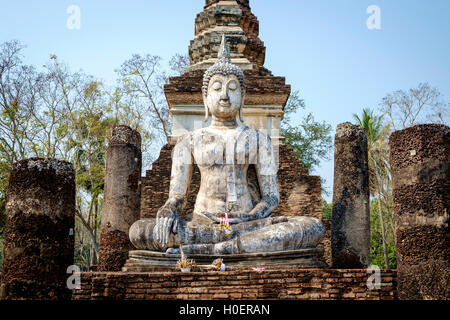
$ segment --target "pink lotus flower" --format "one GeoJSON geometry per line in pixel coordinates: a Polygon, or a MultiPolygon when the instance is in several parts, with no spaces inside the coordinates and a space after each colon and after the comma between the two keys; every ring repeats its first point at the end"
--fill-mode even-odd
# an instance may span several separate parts
{"type": "Polygon", "coordinates": [[[228,227],[229,227],[230,223],[230,221],[227,213],[225,211],[225,216],[220,219],[220,223],[228,227]]]}

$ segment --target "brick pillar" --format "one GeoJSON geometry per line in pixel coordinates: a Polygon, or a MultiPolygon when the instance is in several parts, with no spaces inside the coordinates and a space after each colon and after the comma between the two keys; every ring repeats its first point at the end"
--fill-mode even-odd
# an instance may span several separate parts
{"type": "MultiPolygon", "coordinates": [[[[240,5],[244,6],[248,8],[250,7],[249,4],[249,0],[236,0],[236,2],[240,5]]],[[[219,2],[219,0],[206,0],[205,3],[205,7],[206,7],[210,6],[219,2]]]]}
{"type": "Polygon", "coordinates": [[[75,207],[75,173],[71,163],[50,159],[33,158],[16,162],[12,167],[10,174],[6,208],[7,215],[4,233],[4,257],[0,291],[0,298],[5,300],[14,299],[59,299],[71,299],[71,292],[65,284],[69,276],[66,272],[68,267],[73,264],[74,252],[74,238],[73,234],[75,207]]]}
{"type": "Polygon", "coordinates": [[[113,128],[107,152],[105,181],[104,200],[102,211],[100,241],[99,263],[98,268],[99,271],[120,271],[125,262],[128,257],[128,251],[135,249],[129,240],[128,233],[130,226],[140,218],[140,184],[142,160],[141,148],[141,138],[139,133],[127,126],[121,125],[113,128]]]}
{"type": "Polygon", "coordinates": [[[393,186],[393,193],[398,273],[398,295],[400,299],[450,299],[450,241],[449,224],[450,202],[450,128],[444,125],[432,124],[425,124],[415,126],[392,133],[389,140],[390,148],[390,161],[393,186]]]}
{"type": "Polygon", "coordinates": [[[333,197],[331,246],[332,250],[332,264],[334,268],[361,268],[368,266],[370,258],[370,206],[368,158],[367,141],[363,128],[347,122],[337,125],[335,140],[333,197]]]}

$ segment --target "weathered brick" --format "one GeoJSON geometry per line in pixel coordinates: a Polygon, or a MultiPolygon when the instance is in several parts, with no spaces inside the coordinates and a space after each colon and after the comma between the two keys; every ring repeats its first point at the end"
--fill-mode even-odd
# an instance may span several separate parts
{"type": "Polygon", "coordinates": [[[346,274],[356,274],[349,270],[340,271],[325,269],[298,269],[296,270],[286,270],[268,271],[257,275],[256,279],[236,280],[238,276],[247,278],[250,273],[246,271],[238,271],[218,273],[211,276],[206,273],[198,273],[187,276],[178,273],[152,274],[142,274],[138,277],[134,274],[121,273],[120,276],[108,277],[108,281],[104,281],[100,273],[94,277],[82,277],[82,288],[89,288],[89,290],[74,290],[74,299],[80,300],[85,299],[218,299],[225,299],[224,295],[228,295],[227,299],[363,299],[396,298],[395,291],[395,274],[390,273],[393,278],[393,283],[382,283],[382,290],[368,290],[366,283],[366,277],[345,277],[346,274]],[[181,281],[181,277],[192,277],[192,281],[181,281]],[[213,277],[219,280],[205,280],[209,277],[213,277]],[[117,295],[118,291],[123,292],[124,296],[117,295]],[[330,277],[324,277],[325,272],[330,277]],[[142,282],[135,282],[138,278],[142,282]]]}

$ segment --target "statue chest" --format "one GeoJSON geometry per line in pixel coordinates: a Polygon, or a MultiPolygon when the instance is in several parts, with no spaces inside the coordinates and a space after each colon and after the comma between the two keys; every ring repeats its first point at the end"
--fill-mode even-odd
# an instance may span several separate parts
{"type": "Polygon", "coordinates": [[[247,167],[250,163],[252,150],[249,143],[249,139],[243,138],[240,132],[231,132],[223,135],[215,134],[206,134],[198,136],[198,139],[195,139],[193,145],[193,154],[195,163],[201,168],[214,166],[219,167],[226,165],[247,167]]]}

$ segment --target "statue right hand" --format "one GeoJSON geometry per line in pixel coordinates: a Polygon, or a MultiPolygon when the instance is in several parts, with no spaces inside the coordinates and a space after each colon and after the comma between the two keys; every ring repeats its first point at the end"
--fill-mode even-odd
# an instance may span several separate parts
{"type": "Polygon", "coordinates": [[[161,250],[165,250],[167,245],[169,241],[170,234],[172,230],[176,232],[178,221],[178,214],[170,209],[168,206],[164,206],[159,209],[157,215],[156,222],[155,226],[153,230],[153,240],[154,244],[158,246],[161,250]]]}

